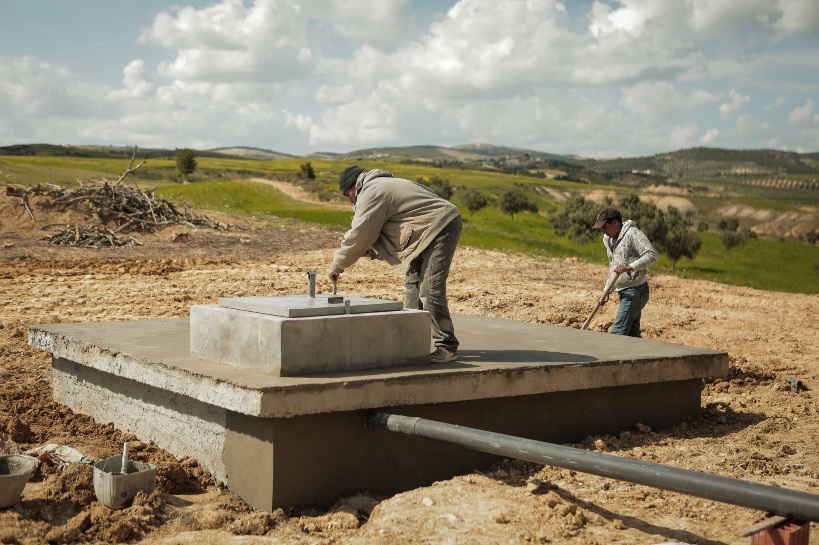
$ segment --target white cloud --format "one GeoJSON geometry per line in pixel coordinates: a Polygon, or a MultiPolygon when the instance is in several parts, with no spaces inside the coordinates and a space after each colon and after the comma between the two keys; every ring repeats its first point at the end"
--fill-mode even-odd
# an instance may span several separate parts
{"type": "Polygon", "coordinates": [[[32,57],[25,56],[14,59],[0,58],[0,104],[5,105],[4,117],[13,117],[19,119],[37,119],[41,123],[53,122],[59,119],[81,119],[90,116],[111,114],[104,101],[98,103],[98,99],[104,96],[104,88],[86,81],[70,71],[32,57]]]}
{"type": "Polygon", "coordinates": [[[715,128],[711,128],[699,139],[700,143],[707,146],[713,142],[719,137],[720,133],[719,129],[715,128]]]}
{"type": "Polygon", "coordinates": [[[112,100],[124,100],[147,97],[150,93],[154,91],[154,79],[147,69],[143,60],[134,60],[123,69],[123,73],[122,90],[111,91],[108,95],[112,100]]]}
{"type": "Polygon", "coordinates": [[[765,112],[769,112],[778,108],[785,103],[787,99],[783,96],[779,96],[771,103],[766,105],[764,108],[765,112]]]}
{"type": "Polygon", "coordinates": [[[792,125],[804,127],[816,122],[816,118],[812,115],[814,104],[813,100],[807,99],[802,106],[794,108],[790,113],[788,117],[788,122],[792,125]]]}
{"type": "Polygon", "coordinates": [[[638,116],[656,119],[665,117],[672,112],[677,113],[690,107],[690,103],[687,97],[680,93],[669,82],[644,82],[639,83],[624,91],[624,96],[621,102],[632,113],[638,116]]]}
{"type": "Polygon", "coordinates": [[[690,98],[693,104],[697,106],[701,106],[708,105],[718,100],[718,97],[713,93],[702,89],[698,89],[690,93],[690,98]]]}
{"type": "Polygon", "coordinates": [[[768,19],[776,15],[775,0],[744,0],[740,2],[726,2],[719,0],[690,0],[692,8],[691,21],[692,28],[697,32],[710,33],[722,33],[740,29],[744,27],[760,26],[768,19]]]}
{"type": "Polygon", "coordinates": [[[730,102],[723,103],[719,107],[719,111],[722,118],[727,119],[730,115],[738,110],[750,101],[750,96],[740,94],[733,89],[729,92],[730,102]]]}
{"type": "Polygon", "coordinates": [[[345,147],[363,145],[372,142],[390,142],[396,138],[396,118],[397,113],[390,100],[383,97],[381,93],[374,93],[368,100],[352,102],[329,109],[318,122],[310,126],[309,133],[309,141],[311,145],[339,144],[345,147]]]}
{"type": "Polygon", "coordinates": [[[691,147],[699,131],[699,125],[695,122],[690,122],[674,127],[670,135],[670,140],[672,144],[672,148],[677,149],[691,147]]]}
{"type": "Polygon", "coordinates": [[[819,33],[819,7],[814,0],[777,0],[776,5],[779,12],[779,16],[773,24],[774,28],[785,34],[815,34],[819,33]]]}

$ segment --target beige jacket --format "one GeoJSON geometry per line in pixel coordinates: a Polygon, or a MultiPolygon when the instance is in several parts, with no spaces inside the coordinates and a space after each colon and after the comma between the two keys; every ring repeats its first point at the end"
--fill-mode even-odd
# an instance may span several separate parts
{"type": "Polygon", "coordinates": [[[394,178],[391,173],[377,169],[360,174],[356,186],[356,200],[351,229],[344,234],[340,248],[335,251],[331,267],[336,273],[342,273],[372,248],[401,274],[405,273],[413,259],[422,253],[440,231],[454,219],[460,217],[457,207],[420,184],[402,178],[394,178]]]}

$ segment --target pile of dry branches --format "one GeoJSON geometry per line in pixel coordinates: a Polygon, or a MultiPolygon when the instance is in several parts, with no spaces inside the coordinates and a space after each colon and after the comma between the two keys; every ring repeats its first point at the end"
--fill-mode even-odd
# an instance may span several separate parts
{"type": "MultiPolygon", "coordinates": [[[[142,245],[139,241],[131,237],[125,239],[119,238],[119,233],[134,232],[153,232],[169,225],[179,225],[227,230],[228,226],[192,212],[185,205],[181,209],[168,200],[156,197],[153,190],[144,190],[122,184],[125,177],[144,164],[133,165],[137,151],[135,146],[133,156],[127,168],[117,181],[112,183],[105,179],[85,185],[77,189],[70,189],[52,184],[38,184],[30,187],[6,186],[6,195],[21,198],[21,203],[31,218],[36,221],[30,197],[45,197],[46,203],[40,206],[52,207],[63,210],[71,208],[97,217],[102,226],[98,227],[93,225],[75,226],[66,225],[64,229],[42,239],[54,245],[65,245],[95,248],[107,246],[142,245]],[[108,225],[114,225],[113,231],[108,229],[108,225]]],[[[56,224],[48,224],[44,229],[56,224]]]]}
{"type": "Polygon", "coordinates": [[[169,225],[185,225],[191,227],[223,228],[225,226],[190,211],[185,207],[181,210],[172,202],[155,196],[153,190],[144,190],[119,184],[109,184],[108,181],[74,189],[69,189],[50,184],[37,184],[26,189],[23,199],[26,204],[30,196],[44,196],[49,198],[51,206],[64,209],[72,207],[79,208],[84,205],[88,206],[104,225],[113,223],[116,227],[113,232],[153,232],[169,225]]]}
{"type": "Polygon", "coordinates": [[[97,249],[104,246],[111,247],[142,245],[142,243],[132,237],[122,238],[114,232],[108,229],[91,226],[67,226],[66,229],[57,232],[44,238],[49,244],[61,246],[73,246],[91,248],[97,249]]]}

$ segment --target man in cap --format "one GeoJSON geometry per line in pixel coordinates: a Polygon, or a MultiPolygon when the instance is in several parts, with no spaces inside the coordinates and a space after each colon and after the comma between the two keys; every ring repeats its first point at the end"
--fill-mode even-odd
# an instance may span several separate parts
{"type": "MultiPolygon", "coordinates": [[[[657,254],[648,238],[636,226],[632,220],[628,220],[624,223],[620,212],[616,207],[608,206],[599,213],[592,228],[602,230],[610,268],[607,285],[620,273],[614,287],[619,295],[619,306],[610,333],[616,334],[641,337],[640,322],[642,310],[649,300],[649,290],[646,269],[657,261],[657,254]]],[[[598,301],[601,305],[606,303],[609,297],[605,287],[598,301]]]]}
{"type": "Polygon", "coordinates": [[[434,350],[429,360],[435,364],[457,360],[458,341],[455,335],[446,297],[446,284],[452,260],[462,232],[462,218],[456,207],[424,186],[408,180],[394,177],[391,173],[377,169],[367,171],[357,166],[348,166],[339,175],[339,188],[355,207],[351,228],[346,232],[326,272],[328,279],[335,284],[342,273],[364,255],[376,256],[386,261],[404,276],[406,308],[427,310],[431,318],[434,350]]]}

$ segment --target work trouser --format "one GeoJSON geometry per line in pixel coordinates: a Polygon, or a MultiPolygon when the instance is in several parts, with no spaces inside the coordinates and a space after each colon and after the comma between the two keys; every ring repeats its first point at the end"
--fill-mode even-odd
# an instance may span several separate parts
{"type": "Polygon", "coordinates": [[[622,289],[618,291],[619,299],[619,306],[610,333],[630,336],[635,337],[641,337],[640,323],[642,310],[646,305],[649,299],[650,290],[647,282],[636,286],[622,289]]]}
{"type": "Polygon", "coordinates": [[[404,279],[405,291],[405,307],[411,309],[425,310],[429,312],[432,324],[432,341],[434,346],[456,351],[459,345],[451,318],[446,295],[446,285],[453,257],[462,233],[462,219],[458,217],[450,222],[433,240],[421,254],[412,261],[404,279]]]}

